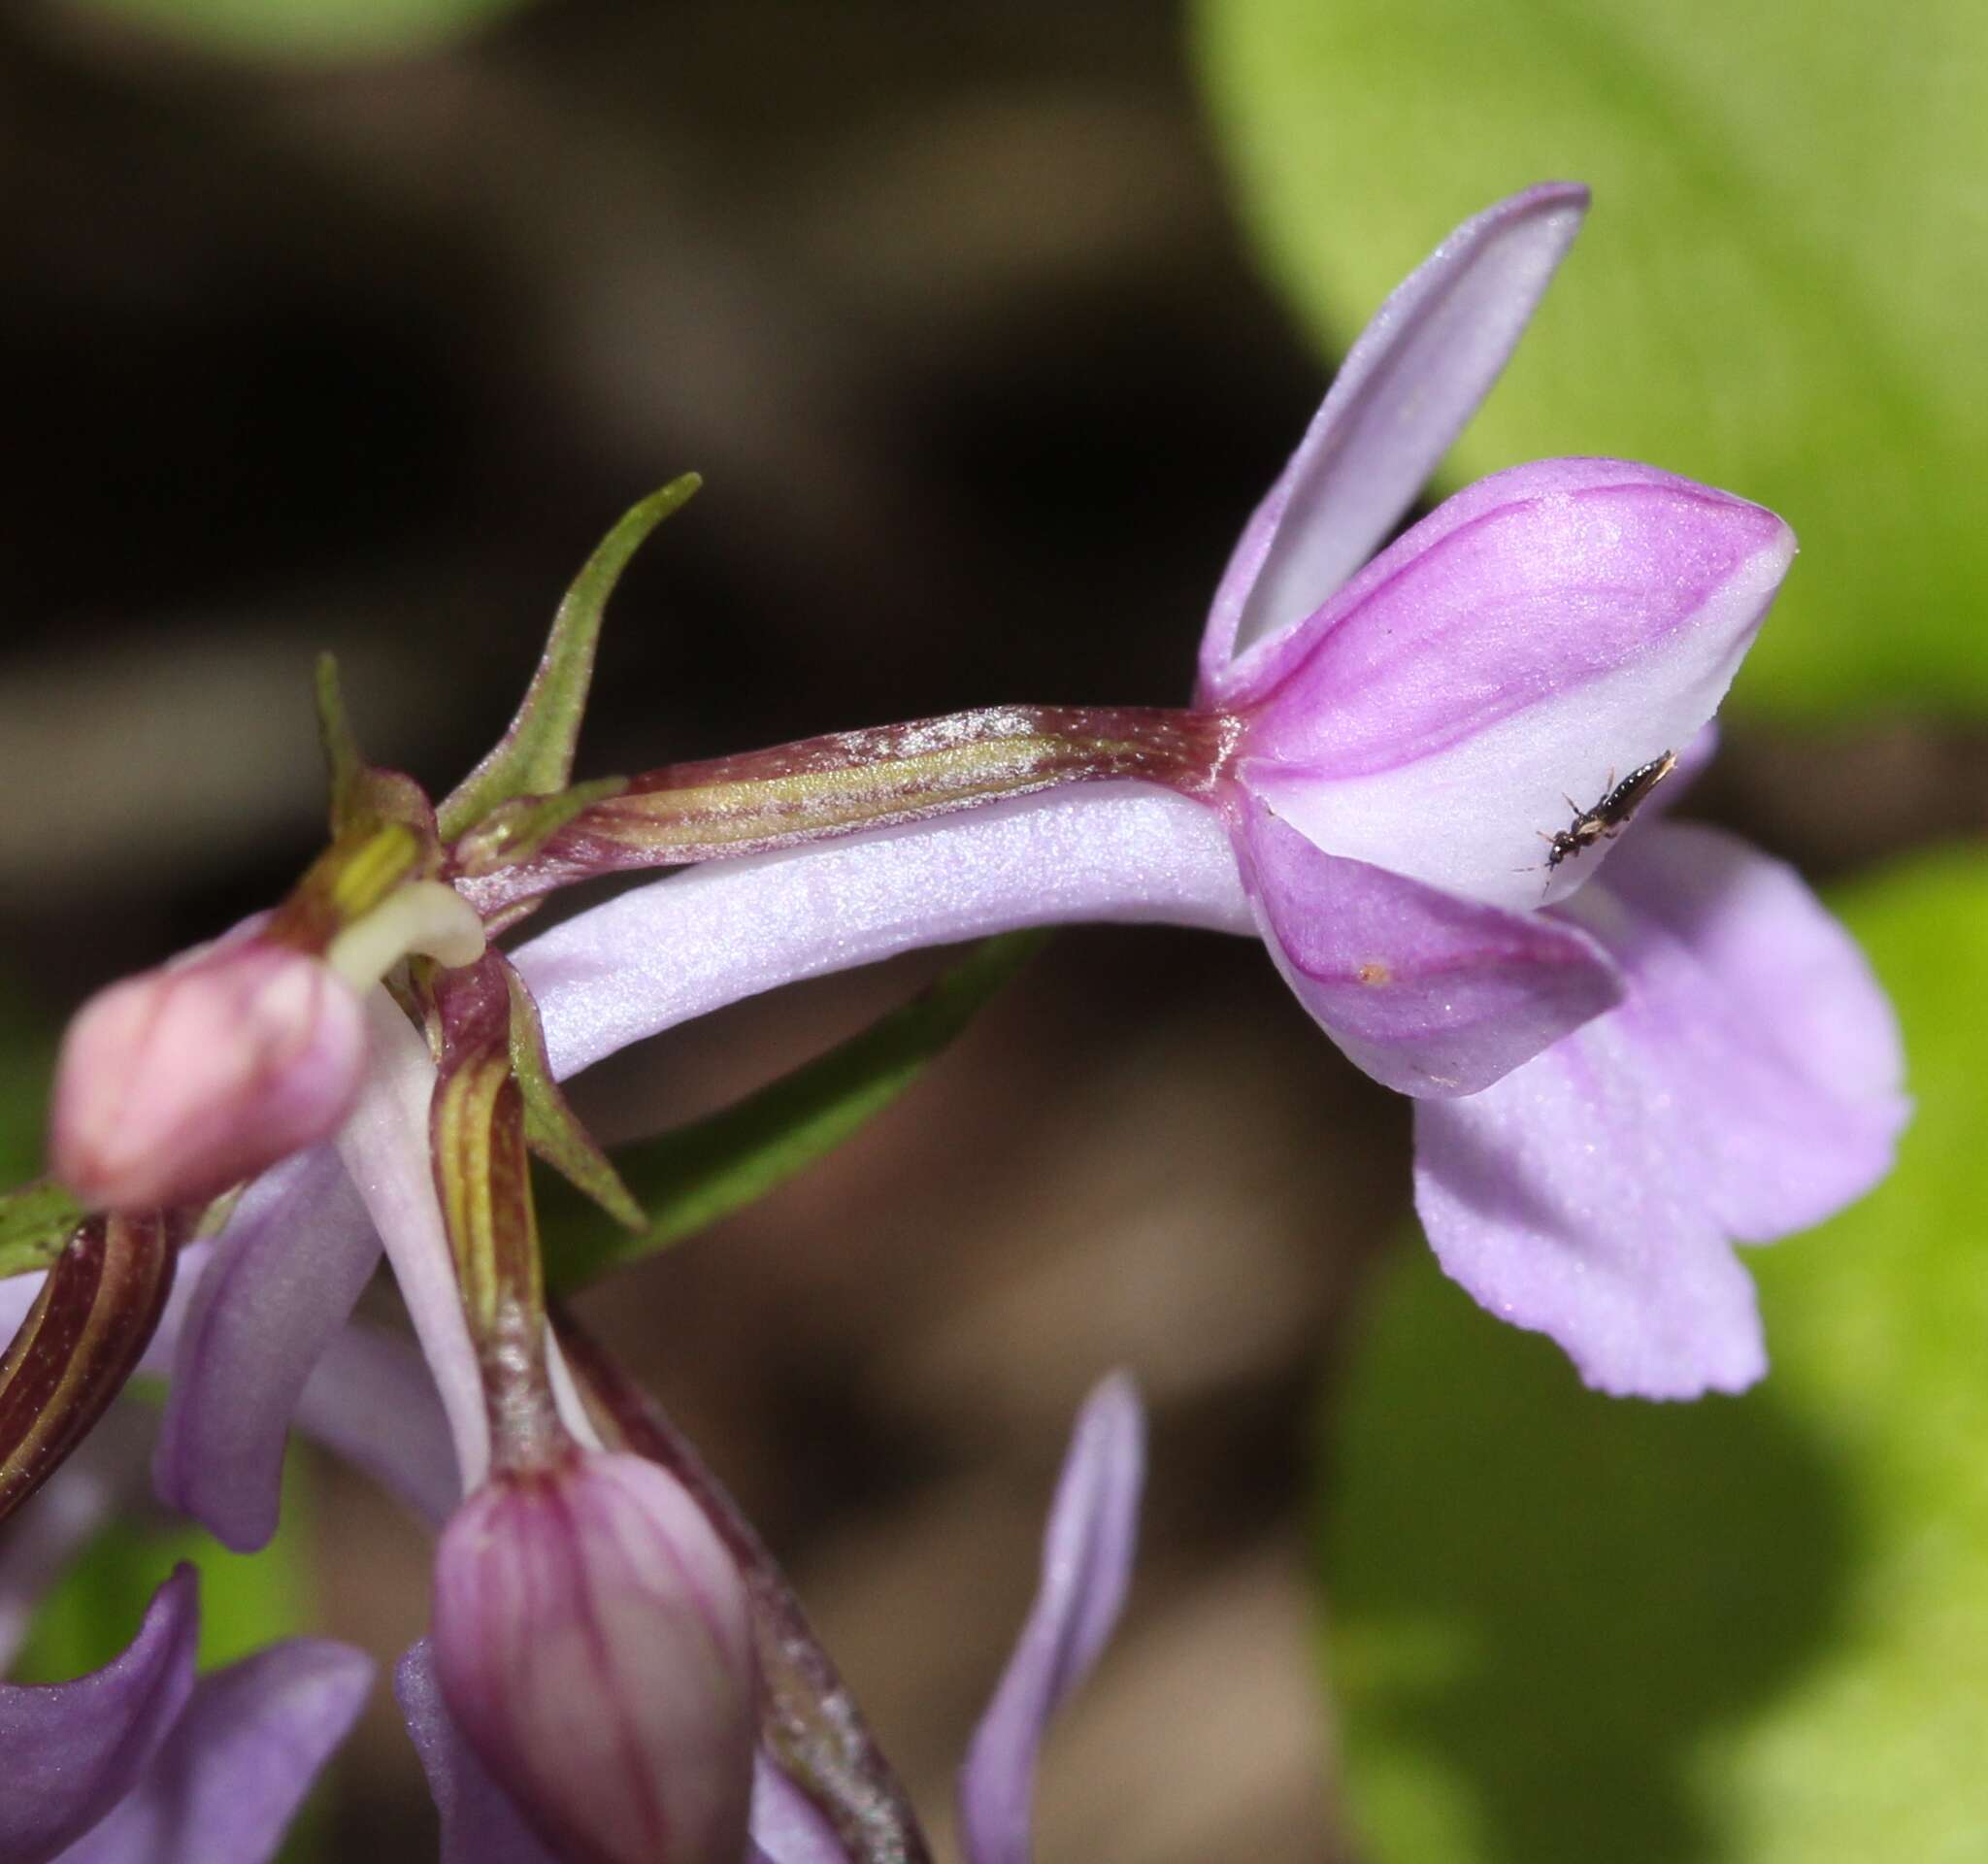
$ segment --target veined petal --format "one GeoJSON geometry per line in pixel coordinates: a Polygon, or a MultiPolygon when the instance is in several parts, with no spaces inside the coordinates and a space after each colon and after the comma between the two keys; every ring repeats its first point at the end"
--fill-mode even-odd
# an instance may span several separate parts
{"type": "Polygon", "coordinates": [[[1597,846],[1548,872],[1544,840],[1634,768],[1688,744],[1717,707],[1794,554],[1793,535],[1772,512],[1646,467],[1605,460],[1556,460],[1515,469],[1470,486],[1392,546],[1322,612],[1280,644],[1250,699],[1235,775],[1320,846],[1494,905],[1532,910],[1592,875],[1605,849],[1597,846]]]}
{"type": "Polygon", "coordinates": [[[482,1760],[504,1780],[532,1826],[581,1864],[694,1864],[740,1855],[746,1847],[757,1716],[757,1677],[747,1598],[736,1567],[696,1500],[660,1466],[634,1455],[575,1452],[548,1466],[500,1473],[457,1512],[438,1544],[433,1618],[436,1670],[451,1714],[482,1760]]]}
{"type": "Polygon", "coordinates": [[[440,1814],[442,1829],[441,1864],[560,1864],[556,1856],[531,1832],[506,1794],[493,1782],[450,1715],[436,1676],[431,1647],[425,1639],[409,1648],[395,1672],[395,1691],[440,1814]]]}
{"type": "Polygon", "coordinates": [[[154,1467],[159,1498],[200,1521],[228,1547],[245,1552],[263,1546],[276,1528],[282,1465],[290,1420],[314,1366],[347,1319],[379,1259],[380,1246],[371,1221],[335,1148],[325,1145],[273,1169],[248,1189],[216,1244],[182,1322],[154,1467]]]}
{"type": "Polygon", "coordinates": [[[5,1755],[6,1790],[0,1797],[0,1857],[7,1864],[44,1864],[103,1819],[138,1780],[177,1719],[191,1690],[198,1621],[195,1573],[182,1564],[156,1593],[133,1643],[106,1668],[72,1682],[33,1686],[0,1684],[0,1753],[5,1755]]]}
{"type": "Polygon", "coordinates": [[[1272,959],[1305,1006],[1354,1063],[1388,1087],[1416,1096],[1473,1095],[1621,999],[1621,982],[1606,953],[1584,933],[1547,917],[1482,906],[1366,863],[1326,854],[1258,802],[1250,801],[1238,835],[1238,850],[1272,959]]]}
{"type": "Polygon", "coordinates": [[[99,1825],[62,1856],[62,1864],[267,1864],[321,1767],[355,1721],[373,1679],[373,1662],[359,1650],[318,1640],[294,1640],[257,1653],[200,1681],[177,1724],[137,1783],[99,1825]]]}
{"type": "Polygon", "coordinates": [[[1137,1537],[1137,1514],[1143,1475],[1143,1418],[1136,1389],[1122,1373],[1106,1381],[1093,1392],[1079,1415],[1045,1532],[1041,1585],[1013,1655],[971,1745],[960,1778],[961,1826],[968,1864],[1028,1864],[1036,1764],[1045,1727],[1058,1707],[1086,1676],[1119,1615],[1129,1582],[1137,1537]]]}
{"type": "Polygon", "coordinates": [[[1044,793],[903,828],[691,870],[622,895],[545,933],[513,955],[541,1007],[550,1062],[561,1079],[636,1041],[716,1008],[801,978],[828,974],[911,949],[1029,926],[1090,919],[1181,923],[1250,934],[1255,929],[1220,816],[1199,801],[1144,784],[1111,782],[1044,793]]]}
{"type": "Polygon", "coordinates": [[[384,991],[377,988],[368,998],[369,1066],[357,1104],[338,1139],[338,1151],[381,1238],[448,1417],[464,1492],[480,1485],[489,1465],[489,1433],[479,1368],[464,1314],[432,1172],[429,1115],[436,1072],[426,1044],[384,991]]]}
{"type": "MultiPolygon", "coordinates": [[[[1682,1114],[1694,1125],[1693,1177],[1720,1223],[1741,1241],[1764,1242],[1812,1226],[1871,1189],[1888,1172],[1909,1107],[1902,1091],[1903,1052],[1895,1017],[1859,949],[1794,872],[1725,833],[1701,825],[1661,823],[1632,836],[1610,867],[1605,889],[1631,909],[1618,928],[1597,927],[1633,977],[1625,1011],[1665,1052],[1682,1114]]],[[[1587,904],[1586,891],[1569,909],[1578,914],[1587,904]]]]}
{"type": "Polygon", "coordinates": [[[1350,350],[1294,457],[1244,529],[1217,592],[1201,652],[1200,702],[1221,703],[1249,671],[1242,662],[1316,611],[1371,555],[1410,504],[1498,378],[1581,222],[1589,193],[1576,183],[1546,183],[1501,202],[1459,226],[1388,299],[1350,350]]]}

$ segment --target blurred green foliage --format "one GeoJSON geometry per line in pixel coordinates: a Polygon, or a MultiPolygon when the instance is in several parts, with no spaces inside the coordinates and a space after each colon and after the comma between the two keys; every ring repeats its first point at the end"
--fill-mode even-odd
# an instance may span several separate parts
{"type": "Polygon", "coordinates": [[[1791,520],[1806,550],[1735,693],[1740,704],[1803,716],[1887,702],[1977,712],[1988,700],[1988,528],[1978,521],[1978,464],[1988,453],[1988,350],[1979,328],[1988,277],[1982,177],[1988,174],[1988,9],[1971,0],[1877,7],[1867,0],[1199,0],[1197,41],[1212,109],[1249,222],[1275,277],[1329,356],[1339,356],[1384,295],[1454,223],[1504,194],[1546,178],[1588,181],[1596,208],[1511,369],[1450,460],[1451,483],[1530,458],[1577,452],[1640,458],[1763,501],[1791,520]]]}
{"type": "MultiPolygon", "coordinates": [[[[313,1602],[308,1501],[302,1470],[293,1462],[286,1474],[279,1533],[265,1549],[250,1555],[235,1554],[194,1526],[171,1518],[121,1519],[105,1528],[41,1602],[10,1679],[21,1682],[61,1681],[101,1668],[127,1646],[152,1595],[181,1560],[200,1568],[200,1668],[210,1670],[310,1628],[313,1602]]],[[[146,1397],[127,1396],[121,1403],[146,1402],[146,1397]]]]}
{"type": "Polygon", "coordinates": [[[68,0],[72,4],[127,21],[200,50],[240,57],[306,61],[339,61],[416,53],[446,44],[516,8],[522,0],[68,0]]]}
{"type": "Polygon", "coordinates": [[[1988,1277],[1981,1266],[1988,1159],[1979,1138],[1980,1009],[1988,990],[1988,858],[1973,850],[1924,857],[1837,900],[1901,1008],[1917,1112],[1891,1180],[1822,1232],[1746,1256],[1759,1278],[1773,1371],[1744,1398],[1663,1408],[1586,1393],[1555,1348],[1478,1313],[1417,1248],[1389,1269],[1336,1411],[1319,1535],[1348,1805],[1371,1858],[1429,1864],[1676,1864],[1681,1860],[1764,1864],[1976,1857],[1988,1829],[1988,1771],[1982,1764],[1988,1661],[1988,1277]]]}

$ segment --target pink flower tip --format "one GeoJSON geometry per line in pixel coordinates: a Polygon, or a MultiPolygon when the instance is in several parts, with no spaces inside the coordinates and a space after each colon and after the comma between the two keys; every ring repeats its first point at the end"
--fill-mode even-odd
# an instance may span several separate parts
{"type": "Polygon", "coordinates": [[[499,1476],[466,1502],[443,1535],[438,1553],[432,1647],[446,1703],[475,1750],[549,1847],[574,1864],[697,1864],[745,1856],[757,1718],[755,1665],[745,1585],[707,1518],[680,1484],[658,1466],[629,1454],[579,1453],[549,1470],[499,1476]]]}
{"type": "Polygon", "coordinates": [[[91,998],[71,1021],[59,1056],[51,1111],[50,1164],[55,1175],[90,1209],[135,1211],[198,1204],[334,1131],[347,1116],[360,1083],[367,1049],[361,1005],[354,992],[316,957],[250,937],[224,945],[185,961],[120,981],[91,998]]]}

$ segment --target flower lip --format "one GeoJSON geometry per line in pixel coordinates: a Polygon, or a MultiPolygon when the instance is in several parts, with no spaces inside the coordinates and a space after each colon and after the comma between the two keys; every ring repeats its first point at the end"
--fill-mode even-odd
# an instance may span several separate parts
{"type": "Polygon", "coordinates": [[[252,936],[220,945],[192,960],[122,980],[100,992],[81,1009],[64,1037],[52,1101],[50,1148],[53,1171],[88,1208],[134,1212],[196,1204],[337,1129],[357,1092],[366,1052],[358,999],[316,957],[252,936]]]}

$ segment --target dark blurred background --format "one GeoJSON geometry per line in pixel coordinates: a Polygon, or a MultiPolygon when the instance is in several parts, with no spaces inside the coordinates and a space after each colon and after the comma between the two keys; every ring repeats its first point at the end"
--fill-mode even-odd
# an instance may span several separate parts
{"type": "MultiPolygon", "coordinates": [[[[1252,272],[1199,113],[1173,5],[559,0],[422,54],[327,68],[222,60],[73,5],[14,5],[0,19],[0,354],[12,468],[0,553],[0,988],[51,1027],[96,983],[215,931],[281,891],[315,849],[323,812],[308,690],[312,654],[335,649],[368,750],[443,789],[503,724],[567,578],[628,503],[686,467],[709,483],[634,566],[613,604],[581,774],[603,774],[997,700],[1181,701],[1205,605],[1235,530],[1308,418],[1323,378],[1252,272]]],[[[1070,1415],[1093,1378],[1130,1364],[1154,1406],[1154,1466],[1139,1588],[1124,1635],[1052,1744],[1039,1837],[1044,1857],[1163,1864],[1331,1856],[1330,1733],[1314,1671],[1301,1501],[1315,1392],[1358,1269],[1406,1213],[1406,1117],[1311,1029],[1253,947],[1181,933],[1072,930],[904,1102],[812,1174],[587,1305],[691,1430],[771,1537],[936,1823],[965,1737],[1032,1591],[1039,1526],[1070,1415]]],[[[1788,853],[1844,863],[1903,840],[1955,783],[1957,749],[1921,734],[1868,732],[1813,758],[1742,731],[1707,804],[1788,853]]],[[[611,1134],[714,1107],[907,996],[929,957],[752,1002],[601,1072],[586,1102],[611,1134]]],[[[317,1476],[324,1628],[392,1656],[423,1626],[424,1543],[348,1476],[317,1476]]],[[[432,1856],[432,1818],[384,1690],[338,1778],[331,1855],[432,1856]]]]}

